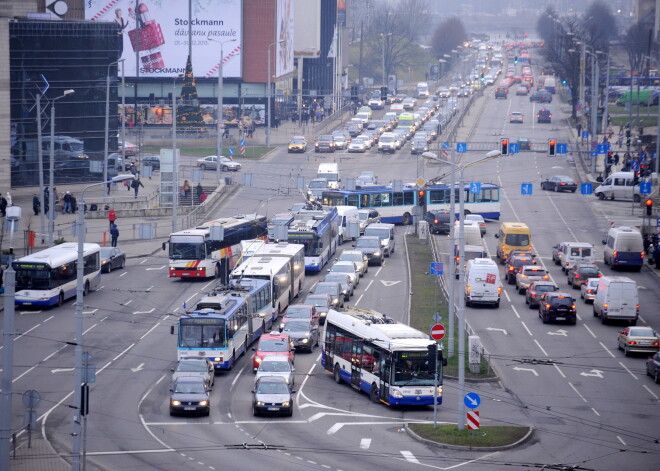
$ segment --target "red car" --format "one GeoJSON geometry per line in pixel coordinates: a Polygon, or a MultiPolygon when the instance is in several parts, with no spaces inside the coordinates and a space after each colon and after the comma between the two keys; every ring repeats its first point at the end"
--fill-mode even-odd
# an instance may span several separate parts
{"type": "Polygon", "coordinates": [[[291,340],[288,334],[284,333],[264,333],[259,339],[257,346],[253,347],[254,353],[252,358],[253,370],[255,374],[264,357],[271,355],[287,355],[293,363],[295,356],[295,351],[292,346],[291,340]]]}

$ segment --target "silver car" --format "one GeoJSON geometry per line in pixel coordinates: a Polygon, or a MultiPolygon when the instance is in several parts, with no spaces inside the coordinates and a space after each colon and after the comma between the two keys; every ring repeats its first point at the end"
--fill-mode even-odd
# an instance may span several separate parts
{"type": "Polygon", "coordinates": [[[358,267],[359,273],[361,277],[368,271],[368,258],[363,252],[355,250],[344,250],[341,254],[337,259],[337,261],[349,261],[353,262],[358,267]]]}
{"type": "Polygon", "coordinates": [[[271,356],[265,356],[256,372],[255,381],[258,381],[261,377],[268,376],[277,376],[283,378],[289,387],[293,387],[295,380],[294,372],[295,370],[294,366],[288,356],[273,355],[271,356]]]}
{"type": "Polygon", "coordinates": [[[580,287],[581,292],[580,296],[584,301],[586,303],[593,303],[597,293],[599,281],[599,278],[589,278],[586,283],[582,284],[580,287]]]}
{"type": "MultiPolygon", "coordinates": [[[[199,168],[203,171],[207,169],[211,169],[215,170],[218,164],[218,158],[214,155],[204,157],[197,160],[197,164],[199,168]]],[[[236,171],[240,170],[242,166],[240,163],[236,162],[225,156],[221,156],[219,160],[219,164],[222,171],[236,171]]]]}
{"type": "Polygon", "coordinates": [[[328,271],[328,273],[338,273],[345,274],[349,275],[350,279],[354,286],[357,286],[359,283],[359,270],[354,262],[350,261],[337,261],[328,271]]]}
{"type": "Polygon", "coordinates": [[[344,297],[344,301],[349,301],[350,297],[354,294],[354,285],[351,281],[349,274],[337,273],[329,273],[325,276],[324,281],[331,282],[337,282],[341,285],[342,293],[344,297]]]}
{"type": "Polygon", "coordinates": [[[213,362],[205,358],[184,358],[178,362],[177,366],[171,370],[173,372],[171,380],[173,384],[180,377],[199,377],[203,379],[207,387],[212,387],[214,384],[214,379],[215,375],[213,362]]]}

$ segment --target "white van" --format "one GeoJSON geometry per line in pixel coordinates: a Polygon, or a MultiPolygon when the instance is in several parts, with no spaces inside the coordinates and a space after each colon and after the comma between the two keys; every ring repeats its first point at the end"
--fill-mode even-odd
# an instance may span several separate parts
{"type": "Polygon", "coordinates": [[[320,163],[317,172],[317,178],[323,178],[327,179],[328,183],[328,188],[333,189],[339,189],[340,177],[337,163],[320,163]]]}
{"type": "MultiPolygon", "coordinates": [[[[467,267],[467,263],[471,260],[479,258],[489,258],[488,254],[484,246],[480,245],[464,245],[464,259],[463,266],[465,270],[467,267]]],[[[454,259],[455,263],[455,276],[457,280],[459,277],[459,264],[460,260],[458,248],[456,246],[454,259]]]]}
{"type": "Polygon", "coordinates": [[[603,323],[610,319],[617,320],[627,320],[630,325],[636,325],[639,314],[639,304],[637,287],[636,282],[629,278],[616,276],[607,276],[599,278],[598,289],[593,304],[593,310],[594,316],[601,317],[603,323]]]}
{"type": "Polygon", "coordinates": [[[388,257],[395,251],[394,224],[384,223],[372,223],[367,226],[364,233],[365,236],[378,236],[381,242],[381,247],[385,256],[388,257]]]}
{"type": "Polygon", "coordinates": [[[465,280],[465,305],[470,306],[476,303],[492,304],[495,308],[499,307],[502,288],[500,273],[497,264],[491,258],[479,258],[468,261],[465,280]]]}
{"type": "Polygon", "coordinates": [[[335,207],[339,216],[338,223],[339,234],[338,243],[340,246],[346,239],[350,238],[354,240],[359,236],[359,221],[358,208],[354,206],[349,206],[339,205],[335,207]],[[355,227],[358,233],[351,236],[348,235],[348,223],[353,220],[356,224],[355,227]]]}
{"type": "Polygon", "coordinates": [[[595,258],[594,247],[591,243],[577,242],[570,242],[562,244],[559,254],[559,258],[562,271],[567,272],[572,265],[576,263],[595,263],[595,258]]]}
{"type": "Polygon", "coordinates": [[[603,256],[605,265],[610,265],[614,269],[621,267],[632,267],[637,271],[641,270],[644,260],[644,252],[643,239],[641,234],[637,229],[626,226],[609,228],[607,239],[602,241],[605,246],[603,256]]]}
{"type": "MultiPolygon", "coordinates": [[[[464,220],[464,245],[482,245],[483,241],[481,235],[481,230],[477,221],[469,220],[464,220]]],[[[460,222],[456,220],[454,229],[456,238],[458,238],[460,229],[460,222]]]]}
{"type": "Polygon", "coordinates": [[[608,199],[612,200],[619,199],[633,200],[637,202],[641,201],[641,196],[639,192],[639,186],[634,186],[634,172],[614,172],[605,179],[594,191],[595,196],[601,200],[608,199]]]}

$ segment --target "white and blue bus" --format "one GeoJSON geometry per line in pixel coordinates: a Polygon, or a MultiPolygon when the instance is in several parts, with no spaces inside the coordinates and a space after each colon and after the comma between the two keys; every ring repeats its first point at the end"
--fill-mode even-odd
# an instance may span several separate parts
{"type": "Polygon", "coordinates": [[[442,391],[443,363],[441,351],[436,354],[433,349],[435,342],[426,334],[407,325],[399,323],[379,313],[355,309],[339,312],[331,309],[327,316],[321,363],[325,370],[332,373],[337,383],[346,382],[355,389],[367,393],[372,401],[394,406],[429,405],[434,404],[435,372],[436,355],[438,358],[438,380],[437,403],[442,404],[442,391]]]}
{"type": "MultiPolygon", "coordinates": [[[[382,222],[408,225],[412,223],[413,207],[422,206],[427,211],[450,210],[450,186],[445,184],[429,185],[419,190],[411,186],[405,187],[400,191],[394,191],[391,186],[371,186],[354,190],[328,190],[323,192],[322,201],[323,205],[334,206],[347,205],[378,210],[382,222]]],[[[500,193],[498,184],[482,183],[479,193],[471,193],[469,184],[465,184],[465,214],[478,214],[487,219],[499,219],[501,212],[500,193]]],[[[457,211],[459,200],[459,186],[455,185],[455,200],[457,211]]]]}
{"type": "MultiPolygon", "coordinates": [[[[18,259],[12,262],[12,266],[16,273],[15,304],[26,306],[60,306],[67,299],[76,296],[78,259],[78,243],[63,243],[18,259]]],[[[84,291],[85,295],[99,287],[101,278],[100,245],[86,242],[83,246],[84,268],[84,291]]]]}
{"type": "Polygon", "coordinates": [[[295,219],[289,227],[288,236],[289,243],[305,245],[305,270],[312,272],[319,272],[336,252],[339,235],[339,216],[336,208],[319,210],[303,210],[295,215],[295,219]]]}
{"type": "Polygon", "coordinates": [[[179,318],[178,327],[177,360],[190,357],[207,358],[213,362],[216,371],[230,370],[237,360],[262,333],[269,331],[275,318],[271,294],[271,288],[269,280],[249,279],[245,278],[213,291],[199,300],[194,311],[187,313],[179,318]]]}
{"type": "Polygon", "coordinates": [[[270,283],[272,302],[276,315],[283,313],[294,298],[294,289],[292,283],[292,279],[294,274],[290,258],[265,255],[255,253],[248,259],[242,263],[231,272],[231,279],[239,281],[245,278],[252,278],[266,280],[270,283]]]}

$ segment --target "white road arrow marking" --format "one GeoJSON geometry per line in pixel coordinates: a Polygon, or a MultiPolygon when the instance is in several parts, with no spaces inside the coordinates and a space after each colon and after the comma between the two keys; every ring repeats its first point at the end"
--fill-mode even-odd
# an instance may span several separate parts
{"type": "Polygon", "coordinates": [[[514,367],[513,369],[517,371],[525,371],[532,372],[534,375],[538,377],[538,373],[534,370],[536,369],[530,368],[514,367]]]}
{"type": "Polygon", "coordinates": [[[75,369],[73,368],[55,368],[57,369],[53,369],[52,368],[51,373],[65,372],[72,371],[75,369]]]}
{"type": "Polygon", "coordinates": [[[486,327],[488,328],[485,330],[494,331],[498,331],[503,333],[504,335],[508,335],[508,334],[507,330],[499,328],[486,327]]]}
{"type": "Polygon", "coordinates": [[[588,377],[597,377],[602,379],[603,377],[602,373],[604,373],[601,370],[593,369],[589,371],[591,372],[584,372],[580,373],[580,375],[588,377]]]}
{"type": "Polygon", "coordinates": [[[163,265],[159,267],[154,267],[144,269],[147,271],[160,270],[161,270],[167,267],[165,266],[167,265],[163,265]]]}
{"type": "Polygon", "coordinates": [[[133,314],[148,314],[152,313],[155,309],[155,308],[150,309],[152,310],[146,311],[134,311],[133,314]]]}
{"type": "Polygon", "coordinates": [[[131,369],[132,372],[138,372],[143,370],[144,368],[145,363],[141,363],[136,367],[131,369]]]}
{"type": "Polygon", "coordinates": [[[552,335],[567,336],[567,331],[563,329],[560,329],[554,332],[547,332],[548,335],[552,335]]]}
{"type": "Polygon", "coordinates": [[[98,311],[98,308],[96,308],[90,311],[83,311],[83,314],[93,314],[98,311]]]}
{"type": "Polygon", "coordinates": [[[397,284],[401,282],[402,281],[390,281],[380,280],[382,284],[386,287],[389,287],[397,284]]]}

